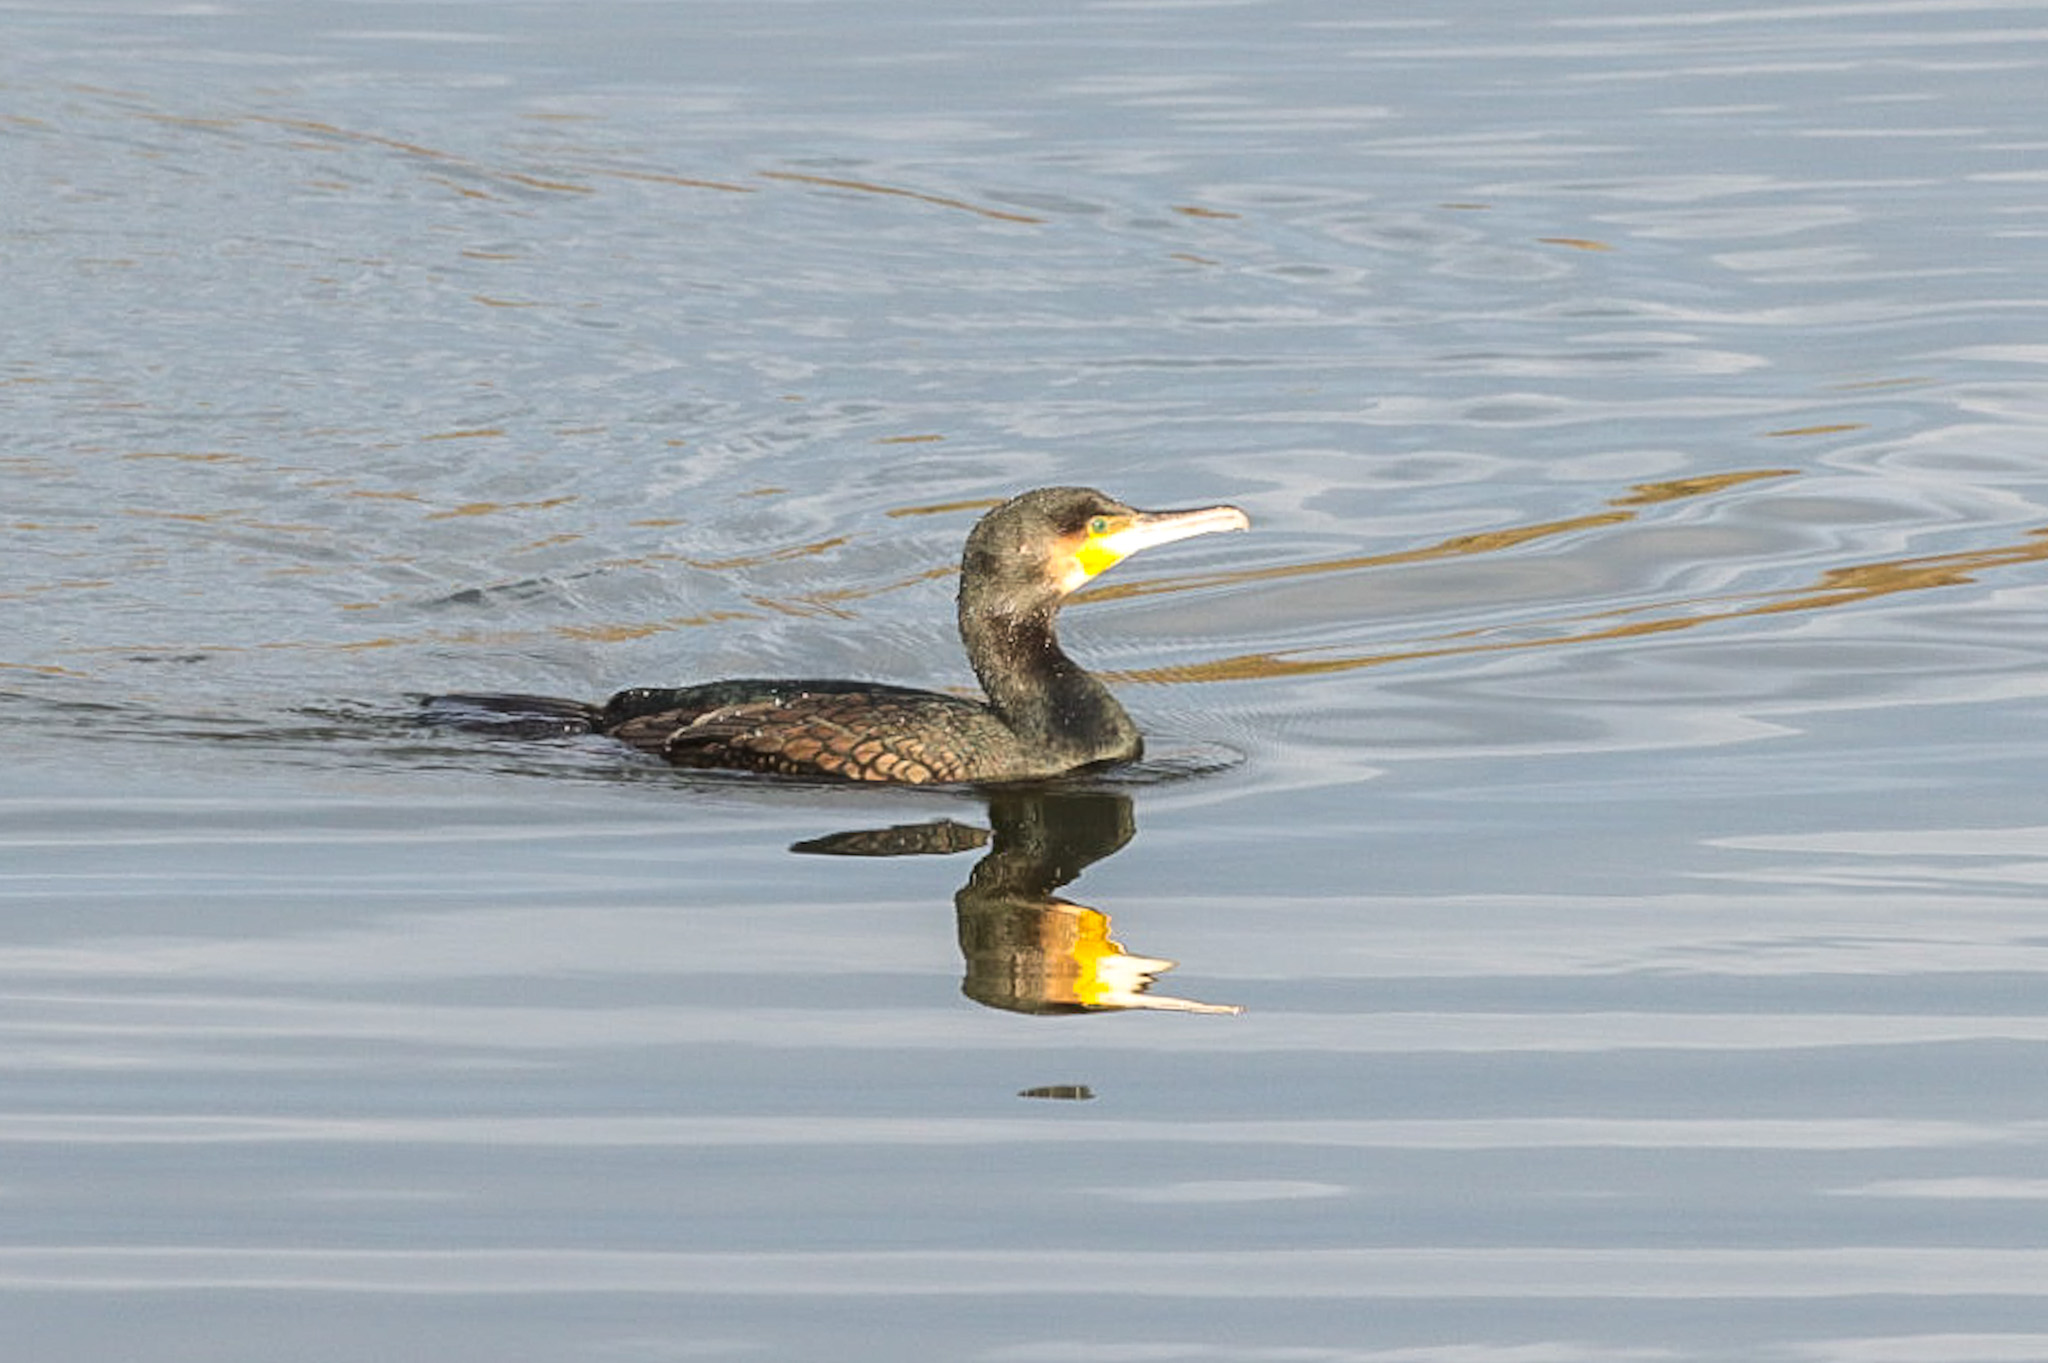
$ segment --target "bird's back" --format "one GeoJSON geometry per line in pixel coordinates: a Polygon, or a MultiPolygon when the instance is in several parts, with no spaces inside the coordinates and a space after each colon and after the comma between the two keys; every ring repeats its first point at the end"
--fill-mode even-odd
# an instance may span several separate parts
{"type": "Polygon", "coordinates": [[[911,783],[952,782],[1030,775],[1032,760],[1018,736],[985,703],[935,692],[864,682],[742,679],[673,690],[640,689],[619,693],[606,704],[600,731],[677,765],[911,783]]]}

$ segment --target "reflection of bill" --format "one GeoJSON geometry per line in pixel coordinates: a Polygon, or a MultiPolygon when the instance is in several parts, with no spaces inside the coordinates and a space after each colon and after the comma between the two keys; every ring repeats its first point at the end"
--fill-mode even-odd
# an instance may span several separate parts
{"type": "Polygon", "coordinates": [[[966,972],[962,991],[976,1001],[995,1008],[1032,1014],[1137,1009],[1234,1014],[1239,1007],[1202,1003],[1149,993],[1157,975],[1175,966],[1172,960],[1132,955],[1110,937],[1110,918],[1098,910],[1055,898],[1032,904],[997,901],[970,904],[964,891],[956,899],[966,972]]]}
{"type": "Polygon", "coordinates": [[[959,939],[966,967],[963,993],[991,1008],[1035,1014],[1076,1013],[1136,1009],[1232,1014],[1242,1009],[1152,994],[1151,985],[1174,961],[1129,954],[1111,936],[1110,918],[1100,911],[1053,895],[1092,863],[1119,850],[1136,829],[1129,797],[1115,792],[1014,791],[991,796],[989,835],[951,821],[849,833],[797,844],[795,851],[845,855],[888,856],[955,852],[987,842],[991,845],[955,897],[959,939]]]}

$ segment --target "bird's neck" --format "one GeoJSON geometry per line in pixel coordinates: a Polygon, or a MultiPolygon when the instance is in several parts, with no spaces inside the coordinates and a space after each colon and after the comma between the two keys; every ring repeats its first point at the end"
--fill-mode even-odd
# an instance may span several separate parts
{"type": "Polygon", "coordinates": [[[1136,727],[1106,686],[1066,655],[1056,636],[1050,610],[1016,614],[975,609],[963,601],[960,613],[961,632],[971,663],[996,713],[1029,744],[1049,753],[1059,752],[1078,764],[1135,757],[1141,748],[1136,727]]]}

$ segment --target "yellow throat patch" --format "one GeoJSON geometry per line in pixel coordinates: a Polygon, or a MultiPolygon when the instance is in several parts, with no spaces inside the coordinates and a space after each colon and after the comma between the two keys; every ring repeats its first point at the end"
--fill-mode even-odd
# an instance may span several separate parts
{"type": "Polygon", "coordinates": [[[1074,553],[1074,560],[1086,577],[1092,579],[1116,564],[1124,556],[1106,545],[1101,537],[1092,534],[1074,553]]]}

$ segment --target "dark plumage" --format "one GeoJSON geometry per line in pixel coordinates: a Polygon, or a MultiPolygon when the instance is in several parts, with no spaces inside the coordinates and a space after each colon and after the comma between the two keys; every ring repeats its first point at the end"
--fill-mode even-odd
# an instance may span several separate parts
{"type": "Polygon", "coordinates": [[[987,701],[870,682],[740,679],[674,689],[638,688],[620,692],[599,707],[537,696],[446,696],[429,702],[435,710],[460,717],[465,711],[505,728],[601,732],[681,766],[918,783],[1033,779],[1140,756],[1140,732],[1105,686],[1063,653],[1053,623],[1065,596],[1131,552],[1194,535],[1249,527],[1245,513],[1227,505],[1187,511],[1141,512],[1088,488],[1047,488],[1025,493],[988,512],[972,529],[963,554],[958,599],[959,631],[987,701]]]}

